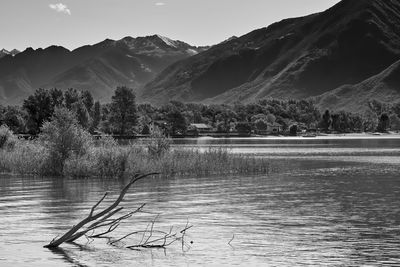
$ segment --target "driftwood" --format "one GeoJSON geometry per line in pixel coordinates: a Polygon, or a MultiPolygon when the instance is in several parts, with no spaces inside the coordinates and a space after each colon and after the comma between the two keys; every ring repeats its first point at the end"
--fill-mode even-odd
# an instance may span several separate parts
{"type": "Polygon", "coordinates": [[[133,211],[117,218],[110,218],[113,216],[122,210],[123,210],[123,207],[118,207],[118,206],[131,186],[136,182],[149,176],[154,175],[159,173],[148,173],[150,174],[139,175],[135,175],[127,185],[123,188],[115,202],[108,207],[104,209],[96,214],[95,213],[96,208],[101,204],[108,194],[106,192],[104,195],[91,209],[89,215],[84,219],[74,226],[67,232],[59,238],[55,238],[48,244],[43,247],[50,248],[56,248],[62,244],[66,242],[70,243],[83,236],[86,236],[86,234],[100,228],[109,227],[106,231],[96,235],[92,235],[91,237],[101,237],[108,233],[112,232],[118,227],[120,222],[130,217],[134,214],[140,211],[145,206],[143,205],[133,211]]]}
{"type": "MultiPolygon", "coordinates": [[[[158,216],[149,224],[145,230],[141,231],[135,231],[128,234],[118,239],[109,242],[109,244],[114,245],[121,242],[124,239],[133,235],[142,235],[141,239],[138,244],[125,246],[127,248],[133,250],[137,250],[141,248],[165,248],[170,245],[180,240],[183,252],[184,251],[191,246],[185,242],[186,231],[192,227],[188,221],[183,229],[174,231],[173,227],[170,227],[169,232],[154,229],[155,225],[158,216]]],[[[194,243],[190,240],[190,244],[194,243]]]]}

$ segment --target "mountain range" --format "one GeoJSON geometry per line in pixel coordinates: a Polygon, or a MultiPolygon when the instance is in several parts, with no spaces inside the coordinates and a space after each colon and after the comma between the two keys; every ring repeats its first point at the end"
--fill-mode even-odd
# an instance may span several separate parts
{"type": "Polygon", "coordinates": [[[321,108],[340,109],[358,112],[366,107],[366,102],[372,98],[387,102],[400,101],[400,0],[343,0],[326,11],[302,17],[287,19],[238,37],[233,37],[209,48],[192,46],[180,41],[174,41],[157,35],[138,38],[128,37],[118,41],[108,40],[92,46],[86,46],[72,51],[56,46],[38,50],[28,49],[13,57],[7,56],[0,59],[0,102],[17,103],[36,88],[45,87],[88,89],[100,100],[109,100],[115,85],[124,84],[135,88],[139,101],[160,104],[173,100],[188,102],[216,103],[253,102],[266,97],[289,99],[313,98],[321,108]]]}
{"type": "Polygon", "coordinates": [[[124,85],[134,88],[140,87],[151,80],[166,67],[175,62],[196,54],[208,48],[206,47],[195,47],[183,42],[174,40],[158,35],[137,38],[127,37],[120,40],[113,40],[107,39],[94,45],[83,46],[72,51],[60,46],[51,46],[44,49],[36,49],[29,48],[13,56],[5,56],[0,59],[0,104],[19,104],[38,88],[51,88],[56,87],[61,89],[74,88],[81,90],[89,90],[97,100],[109,101],[117,85],[124,85]]]}

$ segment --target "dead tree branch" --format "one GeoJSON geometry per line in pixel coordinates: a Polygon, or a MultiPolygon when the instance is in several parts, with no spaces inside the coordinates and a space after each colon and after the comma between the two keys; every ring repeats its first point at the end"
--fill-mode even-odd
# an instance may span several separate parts
{"type": "Polygon", "coordinates": [[[189,225],[189,222],[187,222],[185,227],[181,230],[173,231],[173,227],[170,228],[168,232],[163,231],[154,229],[155,225],[158,215],[152,221],[146,228],[146,230],[142,231],[138,231],[132,232],[115,241],[111,242],[112,244],[120,241],[132,235],[138,234],[142,234],[142,237],[139,243],[134,245],[130,245],[125,248],[128,248],[134,250],[142,248],[165,248],[178,241],[182,241],[182,250],[184,250],[185,245],[191,247],[185,243],[185,239],[186,231],[192,227],[192,225],[189,225]]]}
{"type": "Polygon", "coordinates": [[[149,176],[159,174],[157,173],[148,173],[150,174],[138,175],[140,174],[135,175],[127,185],[123,188],[115,202],[108,207],[104,209],[96,214],[94,214],[96,209],[104,200],[107,196],[107,193],[92,207],[88,216],[70,229],[70,230],[60,237],[59,238],[55,238],[48,244],[43,247],[50,248],[55,248],[59,246],[65,242],[72,242],[81,237],[85,235],[89,232],[99,228],[108,226],[109,227],[108,231],[102,233],[100,236],[115,230],[120,222],[120,221],[130,217],[135,213],[140,211],[143,206],[132,212],[122,216],[116,219],[109,219],[114,215],[122,210],[124,208],[118,206],[131,186],[136,182],[149,176]],[[85,226],[90,223],[92,223],[88,226],[85,226]]]}

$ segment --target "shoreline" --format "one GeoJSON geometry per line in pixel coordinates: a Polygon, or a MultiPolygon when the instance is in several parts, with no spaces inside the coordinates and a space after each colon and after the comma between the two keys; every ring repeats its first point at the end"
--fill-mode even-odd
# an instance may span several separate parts
{"type": "Polygon", "coordinates": [[[219,139],[236,139],[265,140],[324,140],[357,139],[400,139],[400,133],[388,133],[377,135],[370,133],[351,133],[347,134],[330,134],[318,135],[314,137],[292,136],[260,136],[238,137],[220,137],[204,136],[194,137],[172,138],[175,140],[183,139],[187,140],[212,139],[218,140],[219,139]]]}
{"type": "MultiPolygon", "coordinates": [[[[323,140],[346,139],[400,139],[400,133],[348,133],[344,134],[323,134],[315,136],[293,136],[277,135],[257,136],[259,135],[251,136],[225,135],[217,136],[204,135],[196,136],[192,136],[170,137],[174,140],[189,140],[214,139],[216,140],[221,139],[244,140],[242,139],[261,140],[323,140]]],[[[142,135],[130,136],[126,136],[110,135],[116,140],[139,140],[148,139],[151,137],[142,135]]],[[[36,138],[36,136],[29,135],[25,134],[17,134],[18,139],[32,140],[36,138]]],[[[96,140],[100,139],[104,136],[100,135],[91,135],[96,140]]]]}

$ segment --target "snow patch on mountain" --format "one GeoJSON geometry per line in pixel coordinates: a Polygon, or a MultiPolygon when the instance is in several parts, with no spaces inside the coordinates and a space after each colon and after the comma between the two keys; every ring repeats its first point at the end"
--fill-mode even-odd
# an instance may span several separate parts
{"type": "Polygon", "coordinates": [[[195,55],[199,53],[195,50],[193,49],[187,49],[186,52],[190,55],[195,55]]]}
{"type": "Polygon", "coordinates": [[[157,37],[160,38],[163,42],[169,46],[176,48],[178,47],[177,41],[172,40],[168,38],[157,34],[157,37]]]}

